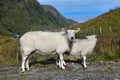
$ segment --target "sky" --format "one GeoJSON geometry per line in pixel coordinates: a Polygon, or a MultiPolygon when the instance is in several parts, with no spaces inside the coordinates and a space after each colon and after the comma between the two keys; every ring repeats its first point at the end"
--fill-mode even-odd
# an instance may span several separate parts
{"type": "Polygon", "coordinates": [[[69,19],[72,19],[81,23],[87,21],[96,17],[104,13],[109,12],[109,11],[114,9],[118,7],[120,7],[120,0],[36,0],[41,3],[39,4],[51,5],[57,9],[62,15],[69,19]]]}

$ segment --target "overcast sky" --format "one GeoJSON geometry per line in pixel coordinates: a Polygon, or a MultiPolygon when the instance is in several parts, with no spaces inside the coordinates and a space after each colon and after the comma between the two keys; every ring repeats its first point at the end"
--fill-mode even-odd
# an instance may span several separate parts
{"type": "Polygon", "coordinates": [[[84,22],[90,19],[97,17],[97,16],[107,12],[111,10],[111,9],[115,9],[116,7],[120,7],[120,0],[38,0],[40,3],[41,4],[51,5],[57,9],[61,14],[67,18],[75,20],[79,22],[84,22]]]}

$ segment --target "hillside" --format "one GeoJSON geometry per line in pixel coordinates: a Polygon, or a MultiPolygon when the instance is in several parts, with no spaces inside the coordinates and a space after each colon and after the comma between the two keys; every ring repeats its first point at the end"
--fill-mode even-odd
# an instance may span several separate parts
{"type": "Polygon", "coordinates": [[[0,0],[0,35],[9,35],[13,33],[23,34],[24,33],[31,30],[55,30],[62,27],[67,27],[77,22],[72,21],[67,19],[58,12],[54,7],[46,5],[42,5],[37,2],[37,0],[0,0]]]}
{"type": "MultiPolygon", "coordinates": [[[[96,34],[99,35],[106,37],[110,37],[108,38],[112,37],[116,38],[120,38],[120,8],[118,8],[114,10],[111,10],[108,12],[99,16],[94,19],[92,19],[86,22],[75,26],[76,27],[80,27],[82,31],[83,34],[84,32],[84,35],[96,34]]],[[[82,35],[81,32],[80,34],[82,35]]]]}
{"type": "Polygon", "coordinates": [[[108,12],[99,16],[84,23],[79,24],[74,26],[73,28],[78,27],[82,28],[81,29],[81,30],[77,35],[78,38],[89,35],[94,34],[96,34],[98,37],[97,36],[98,40],[98,41],[94,51],[96,53],[94,54],[90,57],[92,61],[93,60],[117,60],[115,59],[119,60],[120,58],[120,53],[119,55],[120,51],[120,8],[116,8],[115,10],[111,10],[108,12]]]}

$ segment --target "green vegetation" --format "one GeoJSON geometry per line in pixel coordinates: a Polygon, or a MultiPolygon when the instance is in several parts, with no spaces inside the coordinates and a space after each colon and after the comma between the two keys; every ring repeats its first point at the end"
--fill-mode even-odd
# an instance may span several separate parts
{"type": "Polygon", "coordinates": [[[0,64],[12,64],[10,63],[14,64],[19,62],[18,57],[18,52],[19,52],[18,48],[19,44],[18,45],[18,40],[8,37],[4,36],[0,36],[0,64]]]}
{"type": "Polygon", "coordinates": [[[11,35],[9,34],[15,33],[22,34],[28,31],[35,30],[50,30],[52,31],[58,29],[62,27],[67,27],[71,25],[72,24],[76,23],[77,22],[73,21],[72,22],[67,19],[60,14],[56,9],[51,6],[45,5],[41,5],[36,1],[38,0],[0,0],[0,35],[11,35]]]}
{"type": "Polygon", "coordinates": [[[77,35],[78,39],[79,38],[83,36],[94,34],[96,34],[98,37],[98,41],[95,51],[95,52],[97,56],[92,60],[114,60],[119,59],[120,61],[120,53],[119,55],[120,51],[120,13],[119,15],[120,11],[120,8],[118,8],[114,10],[110,10],[110,12],[104,14],[99,16],[94,19],[92,19],[84,23],[79,24],[73,27],[73,28],[78,27],[82,28],[81,29],[81,30],[77,35]]]}
{"type": "Polygon", "coordinates": [[[110,12],[104,14],[99,16],[94,19],[92,19],[84,23],[76,25],[75,27],[80,27],[82,32],[80,33],[83,35],[97,34],[97,35],[106,37],[107,38],[120,38],[120,13],[119,15],[120,11],[120,8],[118,8],[114,10],[110,10],[110,12]]]}

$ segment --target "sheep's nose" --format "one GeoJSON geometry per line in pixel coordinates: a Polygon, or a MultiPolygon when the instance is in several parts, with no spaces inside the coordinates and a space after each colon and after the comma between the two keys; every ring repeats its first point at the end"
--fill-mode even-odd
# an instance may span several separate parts
{"type": "Polygon", "coordinates": [[[75,37],[71,37],[71,40],[75,39],[73,38],[75,37]]]}

